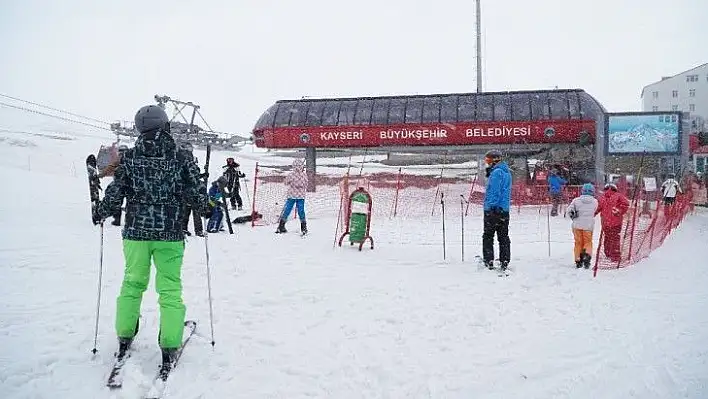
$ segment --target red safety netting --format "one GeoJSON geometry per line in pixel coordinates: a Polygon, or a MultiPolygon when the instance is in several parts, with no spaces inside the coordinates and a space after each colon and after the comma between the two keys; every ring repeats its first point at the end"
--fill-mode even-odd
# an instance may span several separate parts
{"type": "MultiPolygon", "coordinates": [[[[307,193],[306,210],[308,219],[329,218],[338,218],[336,235],[344,228],[349,194],[359,187],[366,189],[373,198],[372,216],[377,220],[401,220],[439,217],[441,210],[440,204],[443,199],[449,204],[463,202],[466,215],[481,216],[485,189],[469,169],[429,169],[410,167],[391,171],[347,175],[319,174],[315,176],[316,191],[307,193]]],[[[693,208],[693,193],[689,183],[686,193],[678,197],[675,204],[669,207],[663,205],[661,195],[656,192],[639,191],[633,194],[633,186],[620,182],[617,188],[631,200],[629,211],[625,214],[619,238],[613,245],[619,246],[620,257],[611,257],[606,250],[607,234],[599,227],[600,234],[594,235],[595,249],[595,271],[629,266],[646,257],[655,249],[660,246],[668,235],[693,208]]],[[[551,210],[553,200],[549,197],[547,185],[518,182],[512,186],[512,213],[525,214],[526,219],[512,218],[511,223],[524,224],[524,229],[535,232],[524,241],[533,242],[543,242],[544,236],[550,243],[551,237],[568,237],[568,227],[562,231],[551,232],[553,224],[549,221],[544,222],[551,210]],[[542,231],[541,223],[548,223],[547,232],[542,231]],[[538,218],[528,219],[529,215],[538,213],[538,218]],[[538,226],[529,226],[535,220],[538,226]]],[[[284,181],[290,167],[257,165],[255,173],[252,200],[252,209],[264,216],[260,220],[253,221],[253,225],[275,225],[281,216],[287,190],[284,181]]],[[[558,202],[558,215],[563,216],[568,203],[580,194],[580,186],[566,186],[558,202]]],[[[290,221],[298,216],[294,211],[287,217],[290,221]]]]}
{"type": "MultiPolygon", "coordinates": [[[[685,217],[694,210],[693,197],[693,192],[690,184],[688,190],[682,194],[679,194],[673,204],[665,205],[660,192],[637,190],[630,199],[630,206],[623,219],[622,227],[618,234],[610,229],[601,228],[595,259],[595,276],[599,269],[615,269],[632,265],[649,256],[656,248],[660,247],[672,230],[679,226],[685,217]]],[[[622,195],[627,195],[626,191],[622,195]]]]}

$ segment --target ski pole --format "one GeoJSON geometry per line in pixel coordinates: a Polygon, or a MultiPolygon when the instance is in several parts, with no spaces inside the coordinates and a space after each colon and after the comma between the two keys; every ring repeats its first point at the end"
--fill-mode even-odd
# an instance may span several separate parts
{"type": "Polygon", "coordinates": [[[460,207],[461,213],[460,212],[461,220],[461,252],[462,262],[464,262],[464,251],[465,247],[464,238],[464,219],[465,209],[464,204],[468,202],[465,200],[464,195],[460,194],[461,200],[460,204],[461,208],[460,207]]]}
{"type": "Polygon", "coordinates": [[[442,210],[441,214],[442,218],[442,225],[443,241],[442,239],[443,245],[443,259],[446,260],[446,242],[445,221],[445,209],[444,196],[444,192],[441,192],[441,204],[442,210]]]}
{"type": "Polygon", "coordinates": [[[248,185],[246,179],[244,178],[246,177],[242,178],[244,183],[245,189],[246,187],[245,193],[246,191],[247,203],[250,204],[251,204],[250,196],[249,191],[248,185]]]}
{"type": "MultiPolygon", "coordinates": [[[[211,343],[213,349],[215,344],[214,335],[213,313],[212,298],[210,268],[208,242],[208,231],[205,231],[204,235],[205,249],[206,262],[207,278],[208,298],[209,306],[209,313],[211,333],[211,343]]],[[[205,222],[208,222],[205,216],[205,222]]]]}
{"type": "Polygon", "coordinates": [[[94,343],[93,348],[91,352],[95,355],[97,352],[97,340],[99,323],[100,309],[102,286],[102,277],[104,245],[104,226],[102,221],[100,224],[100,245],[99,268],[98,283],[97,296],[96,313],[94,335],[94,343]]]}

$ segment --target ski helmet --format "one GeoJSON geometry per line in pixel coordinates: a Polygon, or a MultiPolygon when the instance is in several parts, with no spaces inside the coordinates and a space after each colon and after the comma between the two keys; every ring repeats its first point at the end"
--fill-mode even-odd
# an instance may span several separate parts
{"type": "Polygon", "coordinates": [[[581,194],[584,195],[594,195],[595,191],[594,186],[590,183],[585,183],[581,188],[581,194]]]}
{"type": "Polygon", "coordinates": [[[502,158],[502,154],[500,151],[496,150],[489,150],[485,155],[485,162],[488,164],[494,164],[499,162],[502,158]]]}
{"type": "Polygon", "coordinates": [[[161,129],[164,131],[169,131],[169,118],[163,109],[156,105],[147,105],[138,110],[135,116],[135,127],[140,133],[153,132],[161,129]]]}

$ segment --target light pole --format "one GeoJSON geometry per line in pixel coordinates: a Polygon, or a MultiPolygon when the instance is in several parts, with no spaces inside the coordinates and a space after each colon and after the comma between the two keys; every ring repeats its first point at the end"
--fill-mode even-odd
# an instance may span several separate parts
{"type": "Polygon", "coordinates": [[[482,93],[482,65],[481,36],[481,0],[475,0],[476,6],[476,67],[477,93],[482,93]]]}

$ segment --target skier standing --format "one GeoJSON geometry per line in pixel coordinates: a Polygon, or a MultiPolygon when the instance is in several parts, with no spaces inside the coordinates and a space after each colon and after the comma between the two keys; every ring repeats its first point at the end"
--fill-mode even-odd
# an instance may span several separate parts
{"type": "Polygon", "coordinates": [[[286,233],[287,231],[285,227],[288,217],[294,206],[296,206],[301,225],[301,234],[308,234],[305,210],[305,196],[308,183],[308,178],[305,169],[305,160],[298,158],[293,161],[292,170],[285,179],[285,183],[288,187],[287,194],[287,199],[285,203],[283,211],[280,217],[279,224],[276,233],[286,233]]]}
{"type": "Polygon", "coordinates": [[[663,198],[664,205],[668,206],[674,204],[677,193],[683,193],[679,183],[675,179],[675,175],[673,174],[669,174],[668,178],[661,186],[661,190],[663,198]]]}
{"type": "Polygon", "coordinates": [[[507,269],[510,259],[510,241],[508,233],[512,176],[507,164],[503,161],[501,151],[492,150],[485,153],[486,173],[488,178],[484,201],[484,216],[483,249],[483,260],[488,269],[493,269],[494,253],[494,247],[493,242],[495,233],[499,244],[499,257],[502,272],[507,269]]]}
{"type": "Polygon", "coordinates": [[[574,248],[574,257],[577,269],[583,267],[589,268],[592,256],[593,246],[593,234],[595,219],[594,219],[598,206],[598,202],[594,196],[595,191],[593,184],[587,183],[581,187],[581,195],[572,200],[565,213],[572,219],[572,229],[575,243],[574,248]]]}
{"type": "Polygon", "coordinates": [[[140,134],[133,148],[125,152],[115,173],[113,182],[106,188],[105,196],[92,215],[94,224],[101,223],[103,219],[114,214],[125,197],[127,201],[125,224],[122,232],[125,269],[121,290],[117,300],[116,321],[115,325],[119,344],[117,356],[122,357],[129,348],[137,331],[142,297],[148,286],[151,260],[156,264],[156,288],[159,295],[160,313],[160,325],[159,344],[162,354],[161,375],[167,375],[173,366],[177,350],[181,346],[186,309],[182,299],[181,270],[184,252],[184,236],[182,228],[184,202],[188,203],[196,210],[204,212],[206,201],[206,189],[199,180],[200,170],[188,153],[177,149],[169,129],[169,119],[164,110],[153,104],[139,109],[135,117],[135,125],[140,134]]]}
{"type": "Polygon", "coordinates": [[[240,178],[244,178],[246,175],[239,170],[240,165],[231,157],[227,159],[227,164],[223,167],[224,169],[223,176],[227,179],[226,188],[229,190],[227,196],[230,197],[230,203],[233,209],[236,209],[240,211],[243,209],[243,203],[240,194],[240,178]]]}
{"type": "Polygon", "coordinates": [[[624,214],[629,210],[629,201],[623,194],[619,193],[616,185],[612,183],[607,183],[604,188],[604,194],[600,199],[595,214],[600,214],[603,234],[604,238],[603,240],[604,254],[613,262],[620,262],[621,258],[620,236],[624,214]]]}
{"type": "Polygon", "coordinates": [[[224,213],[222,207],[222,191],[220,187],[225,183],[225,177],[221,176],[217,181],[212,182],[211,186],[208,192],[208,214],[209,219],[207,227],[207,231],[210,233],[217,233],[222,230],[223,215],[224,213]]]}
{"type": "Polygon", "coordinates": [[[563,187],[567,184],[566,180],[559,176],[557,169],[552,169],[549,177],[548,178],[549,190],[549,194],[551,198],[552,202],[551,216],[558,216],[558,208],[560,203],[562,199],[562,193],[563,187]]]}

